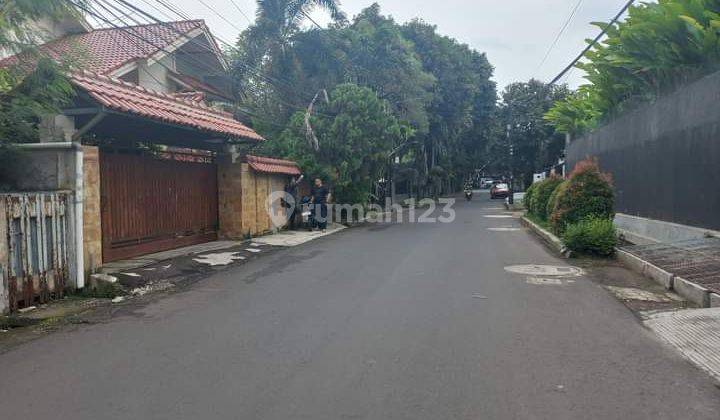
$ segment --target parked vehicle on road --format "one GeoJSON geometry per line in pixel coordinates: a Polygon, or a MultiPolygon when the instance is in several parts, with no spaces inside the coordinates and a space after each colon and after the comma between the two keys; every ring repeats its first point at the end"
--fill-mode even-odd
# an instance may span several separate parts
{"type": "Polygon", "coordinates": [[[494,179],[490,178],[482,178],[480,182],[480,187],[483,189],[490,189],[496,181],[494,179]]]}
{"type": "Polygon", "coordinates": [[[491,199],[502,198],[507,198],[510,194],[509,186],[505,183],[497,183],[490,189],[490,193],[491,199]]]}
{"type": "Polygon", "coordinates": [[[313,206],[310,202],[310,196],[305,196],[302,200],[300,206],[300,210],[301,224],[302,228],[311,231],[315,225],[314,217],[313,212],[313,206]]]}

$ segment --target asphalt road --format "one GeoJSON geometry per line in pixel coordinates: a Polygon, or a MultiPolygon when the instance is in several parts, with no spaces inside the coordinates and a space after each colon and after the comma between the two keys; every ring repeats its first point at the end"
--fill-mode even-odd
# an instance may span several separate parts
{"type": "Polygon", "coordinates": [[[506,272],[503,267],[516,264],[568,264],[552,256],[526,231],[488,231],[492,227],[520,226],[516,219],[483,217],[502,213],[498,203],[483,197],[457,205],[457,218],[454,223],[383,225],[352,229],[296,248],[284,250],[211,276],[188,289],[104,323],[51,334],[0,356],[0,419],[275,419],[279,420],[400,419],[719,419],[720,392],[707,377],[661,343],[625,307],[599,286],[581,277],[561,285],[528,284],[525,276],[506,272]]]}

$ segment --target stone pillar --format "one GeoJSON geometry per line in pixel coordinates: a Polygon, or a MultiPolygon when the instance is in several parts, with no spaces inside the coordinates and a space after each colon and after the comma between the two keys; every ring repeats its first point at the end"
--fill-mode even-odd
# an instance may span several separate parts
{"type": "Polygon", "coordinates": [[[242,179],[242,163],[235,160],[232,154],[224,154],[218,157],[218,191],[219,225],[219,237],[227,239],[242,239],[245,235],[242,222],[243,212],[242,179]]]}
{"type": "Polygon", "coordinates": [[[5,314],[9,309],[9,291],[8,286],[9,280],[8,269],[9,256],[8,241],[8,231],[6,209],[4,200],[0,200],[0,314],[5,314]]]}
{"type": "Polygon", "coordinates": [[[255,172],[251,169],[247,163],[242,163],[241,175],[242,183],[242,197],[243,201],[242,206],[242,225],[243,231],[248,235],[254,236],[258,234],[257,221],[258,208],[256,199],[257,181],[255,172]]]}
{"type": "Polygon", "coordinates": [[[83,192],[83,236],[84,270],[86,274],[94,273],[102,264],[102,237],[101,214],[101,192],[100,173],[99,150],[97,146],[83,146],[83,181],[84,185],[83,192]]]}

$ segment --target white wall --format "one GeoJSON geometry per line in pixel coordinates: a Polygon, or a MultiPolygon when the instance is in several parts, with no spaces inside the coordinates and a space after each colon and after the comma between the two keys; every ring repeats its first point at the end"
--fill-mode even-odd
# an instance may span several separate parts
{"type": "Polygon", "coordinates": [[[167,68],[174,70],[174,57],[170,55],[164,57],[158,62],[149,65],[145,59],[138,63],[138,75],[139,85],[152,90],[164,93],[171,93],[169,86],[169,81],[167,68]]]}

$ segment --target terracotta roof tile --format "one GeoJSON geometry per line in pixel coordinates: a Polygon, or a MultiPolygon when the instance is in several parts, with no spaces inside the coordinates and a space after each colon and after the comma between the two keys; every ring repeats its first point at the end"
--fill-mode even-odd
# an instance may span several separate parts
{"type": "MultiPolygon", "coordinates": [[[[40,46],[40,50],[55,58],[75,54],[79,56],[82,61],[78,67],[95,73],[107,75],[126,64],[139,59],[149,57],[169,46],[188,32],[205,26],[204,20],[190,20],[183,21],[114,28],[97,29],[87,33],[67,36],[40,46]]],[[[11,64],[16,61],[16,56],[0,60],[0,66],[11,64]]]]}
{"type": "Polygon", "coordinates": [[[256,171],[266,173],[276,173],[294,176],[300,176],[301,171],[297,163],[293,161],[280,159],[248,155],[246,157],[249,165],[256,171]]]}
{"type": "Polygon", "coordinates": [[[88,72],[71,73],[71,81],[79,88],[85,91],[94,99],[109,109],[174,124],[182,125],[223,135],[260,141],[265,140],[254,131],[233,118],[231,114],[214,109],[198,103],[178,98],[104,76],[88,72]]]}

